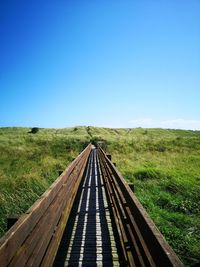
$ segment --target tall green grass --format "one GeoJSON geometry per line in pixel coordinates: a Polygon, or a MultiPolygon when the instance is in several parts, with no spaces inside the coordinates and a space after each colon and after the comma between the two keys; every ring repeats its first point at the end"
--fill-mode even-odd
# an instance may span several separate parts
{"type": "Polygon", "coordinates": [[[35,134],[30,134],[28,128],[0,128],[0,135],[0,218],[0,233],[4,234],[6,227],[6,217],[13,213],[22,214],[41,195],[56,178],[59,170],[64,170],[69,163],[91,141],[95,142],[99,140],[103,141],[108,153],[112,154],[113,160],[126,180],[135,184],[135,193],[167,240],[186,266],[200,266],[200,147],[200,131],[194,131],[151,129],[117,129],[99,128],[91,127],[77,127],[65,129],[41,129],[35,134]]]}
{"type": "Polygon", "coordinates": [[[40,129],[38,133],[34,134],[30,134],[30,129],[24,128],[1,128],[0,131],[0,209],[0,234],[2,235],[6,229],[6,218],[12,214],[20,214],[26,211],[36,200],[50,185],[58,176],[59,170],[64,170],[67,166],[80,152],[87,144],[89,141],[87,138],[87,133],[83,127],[76,129],[66,129],[57,130],[53,129],[40,129]],[[74,139],[74,132],[76,132],[76,136],[74,139]]]}

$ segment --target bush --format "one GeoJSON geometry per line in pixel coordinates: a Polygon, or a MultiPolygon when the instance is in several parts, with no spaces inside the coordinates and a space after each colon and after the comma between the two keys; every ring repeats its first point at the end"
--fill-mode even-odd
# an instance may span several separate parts
{"type": "Polygon", "coordinates": [[[36,134],[39,130],[39,128],[38,127],[34,127],[30,130],[32,131],[29,131],[29,133],[36,134]]]}

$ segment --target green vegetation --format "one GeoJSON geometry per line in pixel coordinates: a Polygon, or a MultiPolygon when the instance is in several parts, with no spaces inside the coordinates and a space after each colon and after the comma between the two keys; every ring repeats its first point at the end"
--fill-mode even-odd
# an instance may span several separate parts
{"type": "Polygon", "coordinates": [[[76,129],[59,130],[51,129],[41,129],[34,134],[29,134],[33,130],[26,128],[1,128],[0,131],[0,209],[0,234],[2,235],[6,229],[6,218],[11,214],[20,214],[26,211],[49,186],[58,176],[59,171],[65,169],[67,165],[71,162],[88,143],[87,134],[84,127],[76,129]],[[76,133],[76,137],[74,139],[74,133],[76,133]]]}
{"type": "Polygon", "coordinates": [[[6,229],[5,218],[10,214],[23,213],[48,187],[58,175],[58,171],[65,169],[69,163],[90,141],[94,143],[99,140],[104,140],[104,146],[112,156],[113,162],[116,162],[118,168],[126,180],[135,183],[135,193],[167,240],[179,256],[186,266],[200,266],[200,260],[200,147],[200,131],[149,129],[112,129],[89,127],[76,127],[67,129],[39,129],[36,134],[29,134],[31,129],[25,128],[0,128],[0,135],[0,208],[0,231],[2,235],[6,229]]]}

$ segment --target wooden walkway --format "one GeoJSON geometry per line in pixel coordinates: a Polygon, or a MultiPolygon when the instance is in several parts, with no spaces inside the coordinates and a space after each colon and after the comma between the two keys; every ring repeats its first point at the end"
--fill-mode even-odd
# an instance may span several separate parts
{"type": "Polygon", "coordinates": [[[108,267],[112,266],[133,267],[182,267],[182,264],[172,249],[167,243],[136,197],[129,186],[106,154],[100,147],[96,148],[89,144],[38,200],[30,208],[26,213],[21,216],[18,220],[0,240],[0,267],[50,267],[81,266],[90,267],[101,266],[108,267]]]}
{"type": "Polygon", "coordinates": [[[99,167],[99,160],[95,149],[94,148],[89,158],[89,162],[83,182],[79,190],[78,196],[72,210],[71,216],[67,225],[60,247],[59,252],[54,263],[54,267],[61,266],[120,266],[119,261],[115,237],[114,237],[112,221],[104,186],[101,171],[99,167]]]}

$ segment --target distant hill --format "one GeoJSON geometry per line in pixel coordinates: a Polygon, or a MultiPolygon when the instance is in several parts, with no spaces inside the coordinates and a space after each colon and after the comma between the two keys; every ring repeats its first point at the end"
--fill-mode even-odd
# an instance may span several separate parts
{"type": "Polygon", "coordinates": [[[138,128],[134,129],[120,129],[100,128],[89,126],[79,126],[71,128],[61,129],[0,128],[0,230],[1,236],[6,230],[6,217],[10,214],[20,214],[26,211],[57,177],[60,170],[64,170],[67,166],[80,152],[91,141],[95,143],[101,141],[100,143],[112,156],[112,160],[116,163],[118,168],[127,181],[135,184],[135,193],[167,240],[182,260],[188,266],[199,266],[200,260],[200,242],[199,238],[200,234],[200,131],[149,129],[138,128]]]}

